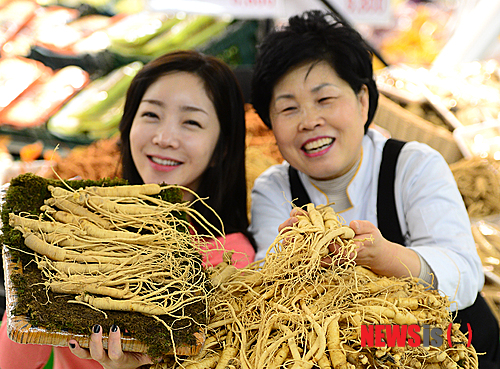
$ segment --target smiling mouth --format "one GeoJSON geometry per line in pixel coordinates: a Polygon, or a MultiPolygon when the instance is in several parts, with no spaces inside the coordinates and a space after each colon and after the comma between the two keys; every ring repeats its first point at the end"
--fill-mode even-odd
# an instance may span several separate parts
{"type": "Polygon", "coordinates": [[[167,166],[177,166],[183,164],[180,162],[168,159],[162,159],[157,157],[151,156],[149,156],[149,159],[153,162],[160,165],[167,166]]]}
{"type": "Polygon", "coordinates": [[[321,151],[332,145],[335,140],[336,139],[329,137],[331,138],[323,138],[316,140],[308,142],[304,145],[302,146],[302,150],[306,152],[308,154],[313,154],[321,151]]]}

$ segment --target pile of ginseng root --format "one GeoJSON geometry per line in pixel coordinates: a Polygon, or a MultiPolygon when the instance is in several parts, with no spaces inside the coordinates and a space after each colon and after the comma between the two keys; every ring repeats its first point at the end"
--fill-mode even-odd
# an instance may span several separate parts
{"type": "Polygon", "coordinates": [[[272,245],[264,261],[258,261],[238,271],[230,264],[230,257],[212,270],[212,280],[218,287],[209,299],[210,318],[205,345],[197,356],[177,361],[173,368],[197,369],[204,368],[235,368],[258,369],[287,368],[355,369],[360,368],[447,368],[478,368],[477,354],[472,346],[467,347],[467,337],[459,329],[459,324],[452,324],[451,340],[453,344],[450,348],[446,337],[447,327],[453,322],[448,299],[431,289],[416,278],[390,278],[377,275],[365,268],[355,265],[356,246],[352,229],[344,225],[345,221],[328,206],[315,207],[309,204],[306,215],[300,215],[298,223],[282,230],[272,245]],[[445,332],[442,347],[420,345],[416,347],[375,347],[361,346],[361,325],[415,325],[441,328],[445,332]],[[335,263],[337,256],[332,255],[334,266],[325,267],[321,260],[329,253],[327,245],[332,242],[339,244],[344,255],[350,255],[347,262],[335,263]]]}
{"type": "Polygon", "coordinates": [[[467,209],[470,218],[482,218],[487,216],[500,214],[500,161],[490,156],[484,157],[474,156],[467,159],[463,159],[451,164],[450,168],[452,172],[467,209]]]}
{"type": "Polygon", "coordinates": [[[138,312],[151,317],[163,324],[171,334],[172,345],[176,345],[170,327],[160,316],[169,316],[172,320],[193,319],[184,312],[191,305],[199,304],[206,313],[208,277],[202,266],[202,257],[197,246],[205,242],[188,220],[181,217],[184,213],[197,220],[213,238],[213,227],[203,222],[203,217],[192,208],[193,202],[170,203],[158,196],[162,190],[185,188],[147,184],[138,186],[88,187],[73,190],[60,187],[48,186],[51,196],[41,208],[45,218],[27,213],[9,214],[9,225],[22,233],[25,245],[33,252],[33,257],[44,278],[45,287],[58,294],[75,295],[69,303],[85,305],[102,313],[104,320],[108,318],[106,311],[138,312]]]}

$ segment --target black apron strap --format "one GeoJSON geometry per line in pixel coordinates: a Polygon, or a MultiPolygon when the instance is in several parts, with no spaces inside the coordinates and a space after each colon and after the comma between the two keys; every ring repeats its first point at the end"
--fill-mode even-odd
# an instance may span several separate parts
{"type": "MultiPolygon", "coordinates": [[[[472,333],[472,344],[478,353],[486,353],[486,355],[478,355],[479,365],[479,369],[500,369],[500,335],[498,323],[490,308],[479,292],[473,305],[465,309],[458,311],[454,321],[460,324],[460,329],[465,335],[468,330],[467,324],[470,324],[472,333]]],[[[397,160],[402,147],[405,143],[400,141],[389,139],[384,146],[383,154],[379,176],[377,200],[377,216],[379,229],[384,237],[393,242],[404,245],[404,239],[398,219],[395,203],[394,183],[397,160]]]]}
{"type": "Polygon", "coordinates": [[[468,324],[470,324],[472,335],[471,343],[478,354],[486,353],[483,355],[478,355],[479,369],[500,369],[500,334],[498,322],[486,301],[479,292],[476,299],[470,307],[458,311],[453,322],[460,323],[460,330],[467,335],[468,328],[468,324]]]}
{"type": "Polygon", "coordinates": [[[302,182],[299,177],[297,170],[290,165],[288,170],[291,192],[292,196],[292,200],[295,206],[300,207],[311,202],[310,198],[302,182]]]}
{"type": "Polygon", "coordinates": [[[404,239],[396,210],[395,197],[395,180],[396,166],[399,154],[405,143],[405,142],[393,139],[388,139],[384,147],[378,182],[377,205],[377,209],[378,227],[384,237],[388,240],[397,244],[404,245],[404,239]]]}

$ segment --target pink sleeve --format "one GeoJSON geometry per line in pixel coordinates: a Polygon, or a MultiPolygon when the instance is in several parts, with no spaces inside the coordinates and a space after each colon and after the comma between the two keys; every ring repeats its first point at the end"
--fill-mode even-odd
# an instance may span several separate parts
{"type": "Polygon", "coordinates": [[[206,245],[207,249],[206,255],[204,255],[204,262],[205,266],[214,266],[222,262],[223,251],[234,250],[232,259],[235,263],[234,265],[238,268],[244,267],[254,261],[255,255],[255,251],[247,237],[243,234],[238,232],[229,234],[224,238],[222,237],[217,237],[217,241],[210,239],[206,239],[207,243],[206,245]]]}
{"type": "Polygon", "coordinates": [[[7,317],[5,312],[3,318],[0,328],[0,368],[5,369],[42,369],[48,361],[52,350],[52,346],[43,345],[23,344],[17,343],[8,338],[7,329],[7,317]]]}

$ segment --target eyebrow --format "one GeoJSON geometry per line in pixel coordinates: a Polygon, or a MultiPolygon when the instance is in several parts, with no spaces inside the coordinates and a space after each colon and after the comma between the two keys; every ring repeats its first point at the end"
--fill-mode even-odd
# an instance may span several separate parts
{"type": "MultiPolygon", "coordinates": [[[[328,83],[324,83],[314,87],[314,88],[310,91],[314,93],[317,92],[323,88],[329,86],[335,86],[334,84],[328,83]]],[[[276,97],[275,101],[277,101],[280,99],[288,99],[293,98],[293,94],[283,94],[276,97]]]]}
{"type": "MultiPolygon", "coordinates": [[[[190,105],[183,105],[181,108],[182,111],[189,112],[200,112],[205,114],[208,115],[208,111],[207,113],[204,109],[194,106],[190,105]]],[[[161,107],[163,107],[166,105],[161,101],[153,99],[145,99],[140,101],[142,102],[140,103],[147,103],[161,107]]]]}
{"type": "Polygon", "coordinates": [[[335,86],[334,84],[330,83],[324,83],[322,84],[321,84],[317,86],[312,89],[312,92],[317,92],[323,88],[329,86],[335,86]]]}

